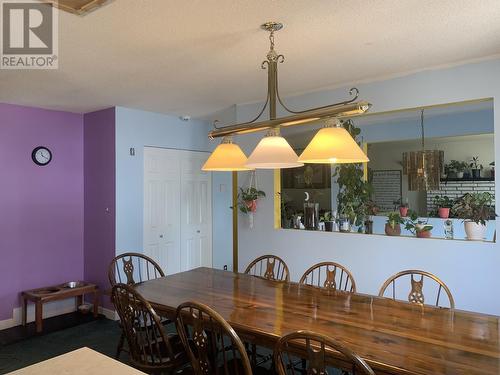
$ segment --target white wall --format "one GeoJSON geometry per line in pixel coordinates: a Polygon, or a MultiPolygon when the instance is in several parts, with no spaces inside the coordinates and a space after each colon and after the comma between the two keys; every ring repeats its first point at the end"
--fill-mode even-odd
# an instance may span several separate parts
{"type": "MultiPolygon", "coordinates": [[[[292,280],[298,280],[304,270],[314,263],[325,260],[334,260],[347,266],[355,277],[359,292],[377,294],[382,282],[391,275],[403,269],[420,268],[436,274],[446,282],[453,292],[457,308],[500,315],[500,299],[491,297],[490,289],[500,286],[500,274],[497,269],[500,264],[500,244],[441,240],[298,231],[294,230],[274,230],[273,225],[273,200],[270,194],[273,190],[273,171],[258,171],[260,186],[269,196],[261,202],[255,217],[254,229],[250,229],[240,219],[239,234],[239,270],[243,269],[255,257],[267,253],[273,253],[284,258],[290,268],[292,280]]],[[[428,71],[389,80],[358,85],[362,98],[373,103],[372,112],[379,112],[490,97],[497,99],[494,104],[495,138],[496,150],[500,142],[500,60],[482,62],[440,70],[428,71]]],[[[288,105],[299,109],[327,104],[345,99],[347,95],[347,88],[301,95],[287,100],[288,105]]],[[[248,120],[258,111],[259,103],[237,106],[237,121],[248,120]]],[[[247,153],[253,149],[262,134],[241,136],[238,140],[247,153]]],[[[286,80],[286,76],[281,75],[281,80],[286,80]]],[[[500,189],[496,186],[497,196],[500,189]]]]}

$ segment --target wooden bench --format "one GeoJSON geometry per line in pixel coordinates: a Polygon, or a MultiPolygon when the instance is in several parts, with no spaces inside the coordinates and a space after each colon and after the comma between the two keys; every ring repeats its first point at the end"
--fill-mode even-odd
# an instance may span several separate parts
{"type": "Polygon", "coordinates": [[[21,294],[23,301],[23,326],[25,326],[27,322],[27,309],[28,301],[35,303],[35,312],[36,332],[39,333],[43,330],[42,322],[43,318],[43,304],[49,302],[67,299],[75,297],[76,308],[83,303],[83,298],[85,294],[93,294],[93,313],[96,318],[98,314],[99,299],[98,301],[98,289],[97,285],[81,281],[76,282],[70,282],[58,285],[34,289],[23,291],[21,294]]]}

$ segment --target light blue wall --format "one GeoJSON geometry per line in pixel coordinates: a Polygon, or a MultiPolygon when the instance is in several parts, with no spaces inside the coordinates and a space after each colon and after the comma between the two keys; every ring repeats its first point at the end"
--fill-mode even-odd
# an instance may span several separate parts
{"type": "MultiPolygon", "coordinates": [[[[500,244],[444,240],[301,231],[273,229],[273,201],[270,196],[262,201],[256,214],[253,229],[248,228],[244,221],[240,221],[239,232],[239,251],[240,269],[257,256],[267,253],[273,253],[281,257],[288,263],[292,280],[297,280],[307,267],[320,261],[333,260],[345,265],[353,274],[360,293],[377,294],[382,283],[391,275],[403,269],[423,269],[436,274],[448,284],[454,295],[457,308],[500,315],[500,298],[491,298],[491,294],[483,291],[491,289],[492,285],[500,285],[500,244]]],[[[485,98],[494,98],[495,145],[497,150],[500,144],[500,59],[437,70],[426,71],[399,78],[357,85],[361,93],[360,97],[372,103],[372,113],[485,98]]],[[[348,87],[340,89],[312,93],[286,99],[287,105],[299,109],[329,104],[345,99],[348,87]]],[[[249,119],[258,111],[260,104],[238,105],[237,112],[238,122],[249,119]]],[[[273,191],[273,171],[258,171],[260,186],[267,193],[273,191]]],[[[252,151],[261,135],[239,136],[239,142],[247,152],[252,151]]],[[[500,183],[496,187],[497,197],[500,190],[500,183]]]]}
{"type": "MultiPolygon", "coordinates": [[[[187,122],[181,121],[178,117],[121,107],[116,107],[116,248],[117,254],[127,251],[143,251],[143,157],[144,146],[150,146],[197,151],[211,151],[215,145],[207,139],[207,133],[211,126],[208,122],[193,120],[187,122]],[[129,148],[135,148],[135,156],[130,155],[129,148]]],[[[226,244],[223,239],[227,236],[227,216],[220,213],[230,211],[224,199],[224,194],[218,192],[220,184],[227,183],[227,177],[222,174],[213,174],[213,181],[214,203],[213,210],[214,214],[213,231],[214,245],[213,250],[215,267],[232,261],[224,258],[228,252],[232,255],[232,243],[229,249],[225,248],[226,244]]],[[[226,194],[230,195],[230,191],[226,190],[226,194]]]]}
{"type": "MultiPolygon", "coordinates": [[[[424,121],[426,138],[456,136],[493,133],[494,127],[493,108],[490,110],[486,109],[477,111],[453,113],[434,116],[426,116],[424,121]]],[[[395,120],[382,123],[366,124],[367,121],[359,120],[354,122],[359,124],[364,142],[382,142],[415,139],[421,138],[420,120],[417,115],[414,119],[395,120]]]]}

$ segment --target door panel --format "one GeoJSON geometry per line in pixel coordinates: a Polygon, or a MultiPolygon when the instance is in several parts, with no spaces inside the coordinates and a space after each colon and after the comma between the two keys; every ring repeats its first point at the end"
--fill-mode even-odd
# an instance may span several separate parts
{"type": "Polygon", "coordinates": [[[182,201],[181,226],[181,268],[183,271],[202,266],[212,267],[212,235],[211,210],[212,206],[211,197],[211,174],[201,171],[201,167],[206,159],[206,154],[200,153],[192,153],[183,157],[182,163],[181,189],[183,193],[182,201]]]}
{"type": "Polygon", "coordinates": [[[207,157],[206,153],[145,147],[144,152],[144,253],[156,260],[167,274],[171,274],[201,266],[212,267],[212,221],[211,174],[200,170],[207,157]]]}

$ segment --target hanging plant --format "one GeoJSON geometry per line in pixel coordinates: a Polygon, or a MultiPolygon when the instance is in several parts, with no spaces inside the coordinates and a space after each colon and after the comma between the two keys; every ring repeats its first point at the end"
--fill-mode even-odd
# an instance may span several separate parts
{"type": "Polygon", "coordinates": [[[256,212],[258,199],[266,196],[265,192],[254,187],[242,188],[240,186],[240,191],[238,195],[238,207],[241,212],[247,214],[256,212]]]}

